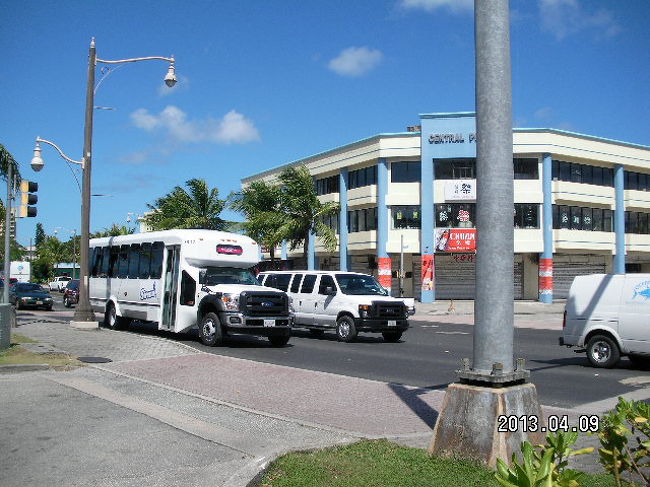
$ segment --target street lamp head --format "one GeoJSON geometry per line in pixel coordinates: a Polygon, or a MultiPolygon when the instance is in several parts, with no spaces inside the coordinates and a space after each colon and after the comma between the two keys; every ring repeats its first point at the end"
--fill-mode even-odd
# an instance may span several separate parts
{"type": "Polygon", "coordinates": [[[44,162],[41,156],[41,150],[39,142],[37,141],[34,149],[34,153],[33,157],[31,161],[31,165],[32,169],[36,172],[38,172],[43,168],[44,164],[44,162]]]}
{"type": "Polygon", "coordinates": [[[175,73],[175,67],[173,62],[172,62],[169,67],[168,71],[165,77],[164,76],[164,80],[167,86],[171,88],[175,85],[177,81],[175,73]]]}

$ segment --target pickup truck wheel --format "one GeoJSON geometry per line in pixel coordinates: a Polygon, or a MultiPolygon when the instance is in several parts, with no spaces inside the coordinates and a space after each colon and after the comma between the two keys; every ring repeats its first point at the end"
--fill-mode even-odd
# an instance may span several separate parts
{"type": "Polygon", "coordinates": [[[342,315],[337,321],[336,332],[338,340],[344,342],[350,342],[354,341],[358,333],[355,326],[353,318],[347,315],[342,315]]]}
{"type": "Polygon", "coordinates": [[[289,341],[290,340],[290,336],[288,335],[286,336],[269,336],[268,338],[270,342],[273,347],[282,347],[286,345],[289,341]]]}
{"type": "Polygon", "coordinates": [[[393,343],[397,342],[401,339],[402,335],[402,331],[397,331],[395,332],[382,332],[382,335],[385,341],[393,343]]]}
{"type": "Polygon", "coordinates": [[[610,337],[603,335],[596,335],[591,338],[587,344],[587,356],[589,361],[594,367],[605,368],[612,368],[620,360],[620,351],[618,345],[610,337]]]}
{"type": "Polygon", "coordinates": [[[213,312],[208,312],[203,316],[199,325],[199,335],[202,343],[208,346],[217,346],[222,344],[224,336],[221,324],[217,315],[213,312]]]}

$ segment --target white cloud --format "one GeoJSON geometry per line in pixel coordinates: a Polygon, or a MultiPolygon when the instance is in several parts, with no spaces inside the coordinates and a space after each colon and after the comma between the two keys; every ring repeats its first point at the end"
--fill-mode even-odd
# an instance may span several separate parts
{"type": "Polygon", "coordinates": [[[383,55],[381,51],[374,49],[370,49],[366,47],[350,47],[341,51],[340,55],[329,61],[328,68],[340,75],[354,77],[361,76],[374,68],[383,60],[383,55]]]}
{"type": "Polygon", "coordinates": [[[447,9],[454,13],[473,11],[474,0],[400,0],[400,7],[408,9],[420,9],[432,12],[438,9],[446,8],[447,9]]]}
{"type": "Polygon", "coordinates": [[[579,0],[540,0],[540,9],[542,28],[555,36],[557,40],[561,40],[570,35],[586,29],[597,29],[600,34],[605,37],[612,37],[618,34],[621,29],[609,10],[603,9],[593,11],[589,8],[583,10],[579,0]]]}
{"type": "Polygon", "coordinates": [[[149,132],[161,131],[175,141],[185,143],[209,142],[229,144],[234,143],[245,143],[261,140],[258,131],[251,120],[233,109],[220,119],[209,118],[201,120],[188,120],[186,113],[176,106],[168,105],[157,115],[151,114],[145,109],[138,109],[130,115],[135,126],[149,132]]]}

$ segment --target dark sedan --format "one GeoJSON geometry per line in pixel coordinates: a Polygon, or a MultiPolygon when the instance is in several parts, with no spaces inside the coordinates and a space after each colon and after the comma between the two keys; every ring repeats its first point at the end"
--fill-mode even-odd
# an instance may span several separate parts
{"type": "Polygon", "coordinates": [[[17,309],[27,308],[28,307],[43,308],[47,310],[52,310],[53,304],[53,299],[49,292],[43,289],[39,284],[33,283],[17,283],[10,288],[10,302],[14,304],[17,309]]]}

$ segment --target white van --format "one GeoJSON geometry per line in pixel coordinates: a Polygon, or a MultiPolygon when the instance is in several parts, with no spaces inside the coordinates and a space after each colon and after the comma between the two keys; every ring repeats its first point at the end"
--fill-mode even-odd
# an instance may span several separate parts
{"type": "Polygon", "coordinates": [[[415,313],[414,298],[392,298],[373,276],[350,272],[297,270],[299,271],[271,271],[260,273],[258,278],[263,285],[284,291],[292,298],[295,311],[294,327],[309,329],[315,335],[321,335],[326,330],[335,330],[339,341],[350,342],[354,340],[359,332],[372,332],[381,333],[387,342],[397,342],[408,327],[408,315],[415,313]]]}
{"type": "Polygon", "coordinates": [[[566,304],[563,328],[563,335],[560,339],[560,345],[571,347],[578,347],[587,353],[587,357],[594,367],[612,368],[624,354],[636,365],[647,365],[650,361],[650,274],[623,274],[617,275],[594,274],[576,277],[572,284],[566,304]]]}

